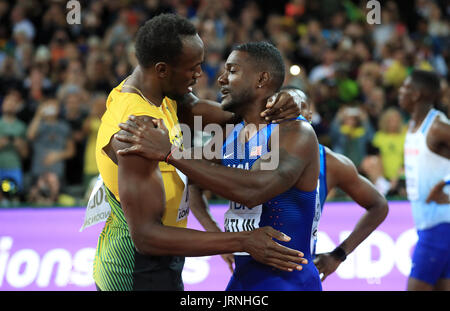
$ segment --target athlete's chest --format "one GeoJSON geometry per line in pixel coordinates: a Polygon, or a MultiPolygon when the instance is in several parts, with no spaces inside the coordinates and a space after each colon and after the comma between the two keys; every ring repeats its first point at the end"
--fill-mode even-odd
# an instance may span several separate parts
{"type": "Polygon", "coordinates": [[[252,168],[256,161],[258,161],[261,157],[270,151],[269,144],[270,137],[272,130],[272,125],[265,126],[249,138],[244,139],[245,136],[243,124],[242,123],[237,125],[233,131],[229,134],[222,147],[222,165],[230,167],[239,168],[248,170],[252,168]]]}

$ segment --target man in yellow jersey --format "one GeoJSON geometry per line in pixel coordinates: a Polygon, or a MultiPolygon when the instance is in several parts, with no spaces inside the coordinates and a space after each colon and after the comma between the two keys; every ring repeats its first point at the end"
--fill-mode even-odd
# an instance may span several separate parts
{"type": "MultiPolygon", "coordinates": [[[[94,263],[94,280],[99,290],[183,290],[181,275],[185,256],[201,256],[237,252],[247,252],[260,262],[289,272],[301,268],[300,263],[304,264],[303,253],[282,246],[273,240],[288,241],[289,237],[268,226],[253,231],[234,233],[204,232],[186,229],[187,213],[183,195],[185,184],[174,167],[164,162],[151,161],[139,156],[119,156],[116,151],[130,146],[113,137],[119,130],[118,123],[125,122],[131,114],[142,118],[158,119],[168,128],[171,143],[182,147],[182,137],[178,121],[192,125],[193,115],[202,115],[204,123],[232,123],[233,114],[222,110],[217,103],[198,99],[191,93],[192,87],[201,75],[201,66],[204,56],[204,46],[193,25],[186,19],[170,14],[162,14],[146,22],[138,32],[136,40],[136,55],[139,64],[130,76],[111,91],[107,99],[106,110],[99,129],[96,148],[96,159],[111,208],[111,213],[99,238],[94,263]]],[[[265,111],[266,117],[280,119],[294,117],[300,112],[289,95],[282,94],[272,108],[265,111]]]]}

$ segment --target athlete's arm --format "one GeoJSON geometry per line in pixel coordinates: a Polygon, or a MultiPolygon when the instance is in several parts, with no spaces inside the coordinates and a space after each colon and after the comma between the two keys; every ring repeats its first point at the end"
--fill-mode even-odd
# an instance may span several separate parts
{"type": "MultiPolygon", "coordinates": [[[[388,214],[388,205],[386,200],[365,177],[361,176],[352,162],[345,156],[333,152],[326,147],[327,175],[327,185],[329,189],[333,189],[334,187],[338,187],[351,197],[357,203],[367,210],[359,220],[351,233],[339,246],[344,250],[347,256],[379,226],[388,214]]],[[[324,273],[322,280],[335,271],[341,262],[329,253],[317,255],[315,263],[320,273],[324,273]]]]}
{"type": "Polygon", "coordinates": [[[432,151],[450,160],[450,123],[446,122],[437,117],[431,126],[426,139],[427,140],[427,144],[432,151]]]}
{"type": "MultiPolygon", "coordinates": [[[[176,167],[202,188],[210,190],[217,194],[235,202],[239,202],[250,208],[262,203],[288,190],[299,180],[306,168],[313,160],[314,155],[318,155],[318,145],[317,138],[311,126],[305,122],[291,122],[279,125],[276,129],[280,129],[279,140],[279,148],[272,151],[272,158],[268,161],[272,161],[276,155],[280,158],[274,170],[253,170],[249,171],[236,168],[230,168],[208,161],[189,158],[169,157],[169,163],[176,167]],[[274,153],[279,151],[279,155],[274,153]]],[[[131,136],[117,136],[119,140],[133,144],[133,146],[119,151],[121,155],[132,154],[137,154],[150,159],[165,160],[172,146],[161,142],[167,142],[167,130],[160,121],[160,128],[142,127],[142,123],[138,121],[139,130],[124,123],[119,126],[134,135],[131,136]]],[[[317,176],[306,181],[306,188],[301,190],[310,191],[315,189],[317,182],[317,176]]]]}
{"type": "MultiPolygon", "coordinates": [[[[180,122],[189,125],[192,129],[194,125],[194,116],[202,116],[202,125],[213,124],[217,124],[223,126],[226,124],[233,124],[237,123],[238,117],[233,112],[224,111],[219,103],[214,101],[204,99],[200,99],[191,92],[182,97],[184,98],[178,102],[177,115],[180,122]]],[[[297,117],[300,114],[302,105],[302,99],[298,94],[287,91],[282,91],[269,99],[265,111],[261,112],[261,116],[266,118],[267,122],[284,120],[297,117]]]]}
{"type": "MultiPolygon", "coordinates": [[[[194,215],[199,222],[206,231],[216,232],[220,232],[222,231],[214,219],[210,212],[208,202],[205,196],[202,191],[198,186],[194,185],[189,185],[189,206],[190,210],[194,215]]],[[[222,259],[226,262],[231,272],[235,269],[233,268],[234,260],[234,255],[230,253],[231,254],[221,254],[222,259]]]]}
{"type": "Polygon", "coordinates": [[[234,124],[237,118],[233,112],[224,111],[219,103],[212,100],[200,99],[191,92],[185,95],[181,101],[177,101],[177,115],[180,123],[188,124],[192,129],[194,126],[194,116],[201,116],[202,125],[210,124],[214,123],[220,125],[228,123],[234,124]]]}
{"type": "MultiPolygon", "coordinates": [[[[437,117],[431,126],[426,139],[428,147],[434,152],[445,158],[450,159],[450,125],[448,122],[444,121],[437,117]]],[[[432,188],[429,193],[425,202],[429,203],[433,201],[439,204],[449,204],[450,198],[448,194],[444,192],[444,188],[446,185],[446,180],[442,180],[435,184],[432,188]]],[[[444,174],[447,172],[443,172],[444,174]]]]}
{"type": "Polygon", "coordinates": [[[435,202],[439,204],[449,204],[450,202],[450,196],[446,193],[444,192],[444,188],[450,184],[450,176],[445,179],[440,180],[440,181],[433,186],[428,195],[426,201],[426,203],[435,202]]]}
{"type": "Polygon", "coordinates": [[[215,232],[220,232],[222,231],[212,216],[210,212],[209,206],[207,200],[202,191],[197,185],[189,185],[189,206],[190,210],[194,215],[199,222],[206,231],[215,232]]]}
{"type": "Polygon", "coordinates": [[[119,150],[130,146],[113,138],[105,151],[118,166],[119,193],[121,204],[129,229],[131,237],[136,248],[139,252],[148,255],[158,255],[203,256],[223,253],[248,252],[256,261],[284,270],[289,271],[302,268],[297,264],[305,262],[301,252],[284,247],[275,242],[273,238],[284,241],[290,240],[290,238],[270,227],[266,227],[246,232],[233,233],[229,232],[205,232],[189,229],[164,226],[161,219],[165,210],[165,200],[164,187],[157,161],[150,161],[142,157],[134,155],[124,156],[116,153],[119,150]]]}

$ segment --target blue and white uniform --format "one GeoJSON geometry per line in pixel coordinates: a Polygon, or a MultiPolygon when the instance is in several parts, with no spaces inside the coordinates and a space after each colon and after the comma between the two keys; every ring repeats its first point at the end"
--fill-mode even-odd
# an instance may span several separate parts
{"type": "Polygon", "coordinates": [[[321,216],[323,212],[324,203],[325,203],[328,192],[327,182],[326,175],[326,153],[325,149],[323,145],[319,144],[320,169],[318,184],[317,189],[319,195],[320,209],[320,214],[316,215],[314,219],[313,227],[312,242],[311,240],[312,246],[312,253],[314,259],[316,255],[317,234],[318,227],[321,216]]]}
{"type": "Polygon", "coordinates": [[[450,172],[450,160],[435,153],[428,148],[426,141],[429,130],[434,121],[438,117],[447,122],[449,121],[444,114],[434,109],[431,109],[418,129],[414,132],[409,128],[405,141],[404,153],[407,194],[411,203],[413,219],[418,232],[419,239],[413,254],[411,276],[433,285],[441,278],[450,278],[450,204],[426,203],[426,199],[432,188],[450,172]]]}
{"type": "MultiPolygon", "coordinates": [[[[226,290],[322,290],[321,283],[318,271],[312,261],[311,242],[314,217],[318,208],[320,214],[317,190],[309,192],[301,191],[296,188],[292,188],[264,203],[251,209],[238,203],[230,202],[230,207],[225,216],[225,230],[229,232],[246,231],[269,225],[291,237],[291,242],[277,242],[290,248],[302,251],[308,261],[301,271],[285,272],[257,262],[248,253],[235,253],[235,269],[226,290]]],[[[241,143],[238,138],[241,131],[244,127],[244,122],[237,124],[224,143],[222,150],[223,155],[222,164],[226,166],[250,170],[254,162],[269,151],[268,143],[273,131],[279,124],[269,124],[261,129],[247,143],[241,143]]],[[[297,120],[305,120],[302,116],[297,120]]]]}
{"type": "Polygon", "coordinates": [[[320,203],[323,212],[323,208],[328,192],[326,174],[327,174],[326,165],[326,154],[325,147],[319,143],[320,168],[319,179],[318,187],[320,203]]]}

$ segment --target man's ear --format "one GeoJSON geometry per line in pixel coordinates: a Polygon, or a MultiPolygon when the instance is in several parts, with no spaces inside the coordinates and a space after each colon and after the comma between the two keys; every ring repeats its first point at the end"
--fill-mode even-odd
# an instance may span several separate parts
{"type": "Polygon", "coordinates": [[[267,72],[261,72],[259,76],[257,87],[257,88],[261,88],[269,83],[270,79],[271,78],[269,73],[267,72]]]}
{"type": "Polygon", "coordinates": [[[169,69],[169,65],[167,63],[163,62],[158,62],[157,64],[156,62],[154,69],[155,67],[156,74],[157,72],[158,77],[162,78],[166,78],[168,74],[169,69]]]}

